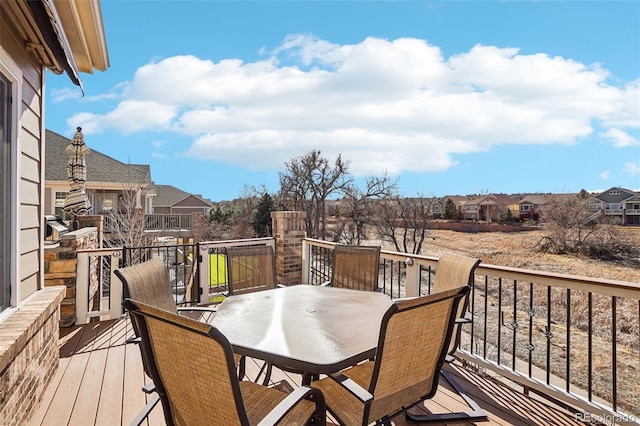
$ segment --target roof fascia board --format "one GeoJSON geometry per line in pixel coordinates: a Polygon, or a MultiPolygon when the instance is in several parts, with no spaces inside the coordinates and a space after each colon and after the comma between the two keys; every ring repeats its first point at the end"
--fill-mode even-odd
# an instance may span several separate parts
{"type": "Polygon", "coordinates": [[[53,0],[78,66],[79,71],[92,74],[94,69],[104,72],[110,65],[101,9],[99,0],[53,0]]]}
{"type": "Polygon", "coordinates": [[[53,73],[61,73],[63,69],[67,74],[71,81],[82,89],[82,84],[78,75],[78,68],[56,10],[54,4],[49,0],[26,1],[44,41],[45,46],[50,53],[51,58],[55,60],[56,68],[49,67],[53,73]]]}

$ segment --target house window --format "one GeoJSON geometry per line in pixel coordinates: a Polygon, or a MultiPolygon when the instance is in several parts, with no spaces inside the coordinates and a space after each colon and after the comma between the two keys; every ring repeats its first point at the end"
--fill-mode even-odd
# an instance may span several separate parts
{"type": "Polygon", "coordinates": [[[12,107],[11,103],[12,93],[12,83],[0,72],[0,139],[1,143],[0,152],[0,174],[1,178],[0,189],[0,197],[3,201],[0,206],[0,247],[4,248],[0,252],[0,312],[8,308],[11,302],[11,276],[12,256],[15,248],[12,243],[12,230],[13,214],[12,209],[14,204],[12,190],[12,146],[11,142],[12,136],[12,107]]]}
{"type": "Polygon", "coordinates": [[[64,210],[64,203],[66,198],[68,194],[67,192],[56,192],[55,195],[55,209],[54,213],[56,216],[60,216],[61,218],[65,220],[70,219],[67,217],[67,213],[64,210]]]}
{"type": "Polygon", "coordinates": [[[618,190],[610,190],[609,193],[609,195],[619,195],[620,193],[620,191],[618,190]]]}

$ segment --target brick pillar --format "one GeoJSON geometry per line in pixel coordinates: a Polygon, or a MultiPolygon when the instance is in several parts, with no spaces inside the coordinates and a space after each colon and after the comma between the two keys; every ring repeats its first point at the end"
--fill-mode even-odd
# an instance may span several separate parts
{"type": "Polygon", "coordinates": [[[292,211],[278,211],[271,213],[273,232],[276,244],[276,267],[278,283],[289,285],[298,284],[302,283],[302,241],[306,236],[306,215],[304,212],[292,211]]]}

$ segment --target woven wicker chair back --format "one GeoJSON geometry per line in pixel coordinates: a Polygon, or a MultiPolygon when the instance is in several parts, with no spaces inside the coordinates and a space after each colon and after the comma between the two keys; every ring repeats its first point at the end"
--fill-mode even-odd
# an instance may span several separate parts
{"type": "Polygon", "coordinates": [[[378,287],[379,264],[380,254],[380,246],[362,246],[336,245],[334,249],[332,271],[331,286],[336,287],[367,291],[376,291],[378,287]]]}
{"type": "Polygon", "coordinates": [[[455,319],[455,315],[459,301],[468,293],[468,286],[416,298],[399,301],[392,307],[383,320],[371,385],[369,390],[375,397],[371,405],[368,418],[373,421],[423,399],[432,397],[437,390],[440,370],[444,362],[455,319]]]}
{"type": "Polygon", "coordinates": [[[159,382],[169,404],[172,422],[176,425],[231,425],[248,424],[242,401],[240,388],[235,369],[235,361],[230,343],[220,332],[207,324],[138,302],[129,300],[128,309],[142,326],[142,344],[150,347],[152,361],[159,377],[153,379],[157,387],[159,382]]]}
{"type": "Polygon", "coordinates": [[[260,246],[250,246],[230,247],[226,249],[227,259],[227,263],[229,294],[236,295],[275,288],[277,283],[274,251],[272,246],[264,245],[260,246]]]}
{"type": "Polygon", "coordinates": [[[141,302],[173,313],[177,313],[176,303],[171,292],[171,288],[168,271],[163,260],[159,258],[153,258],[153,259],[134,265],[118,269],[115,273],[119,277],[123,284],[123,293],[125,298],[130,298],[141,302]]]}
{"type": "MultiPolygon", "coordinates": [[[[480,263],[480,259],[449,253],[444,253],[439,257],[436,269],[435,280],[433,288],[433,292],[439,292],[465,285],[473,286],[474,275],[474,271],[480,263]]],[[[447,353],[451,355],[456,351],[459,345],[461,336],[462,323],[456,323],[454,326],[453,336],[447,353]]],[[[457,318],[464,318],[466,312],[468,307],[468,297],[465,297],[458,307],[457,318]]]]}

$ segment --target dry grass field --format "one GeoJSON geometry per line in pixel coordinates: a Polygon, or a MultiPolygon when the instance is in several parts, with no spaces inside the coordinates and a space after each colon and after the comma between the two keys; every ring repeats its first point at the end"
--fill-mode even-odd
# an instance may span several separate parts
{"type": "MultiPolygon", "coordinates": [[[[616,262],[608,262],[566,255],[552,255],[538,252],[535,247],[543,235],[543,231],[538,230],[523,232],[497,232],[467,233],[439,230],[432,230],[429,235],[434,239],[429,239],[424,245],[422,255],[437,256],[445,252],[454,252],[480,258],[482,263],[545,271],[598,278],[602,278],[640,283],[640,259],[616,262]]],[[[640,228],[620,228],[622,232],[634,241],[636,246],[640,248],[640,228]]]]}

